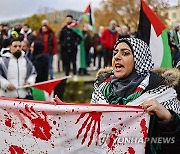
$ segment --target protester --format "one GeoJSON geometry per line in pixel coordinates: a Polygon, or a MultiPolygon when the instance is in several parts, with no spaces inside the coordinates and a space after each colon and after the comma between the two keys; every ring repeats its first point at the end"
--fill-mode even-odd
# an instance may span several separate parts
{"type": "Polygon", "coordinates": [[[176,22],[174,25],[173,23],[173,28],[174,29],[170,30],[170,39],[172,43],[176,45],[179,49],[180,51],[180,32],[179,27],[180,27],[176,22]]]}
{"type": "Polygon", "coordinates": [[[94,54],[93,59],[94,57],[94,62],[93,60],[94,64],[94,68],[96,65],[96,56],[98,60],[98,67],[96,68],[100,69],[102,67],[101,64],[101,60],[103,56],[103,46],[100,39],[104,30],[104,27],[102,26],[100,26],[98,32],[94,35],[93,40],[94,54]]]}
{"type": "Polygon", "coordinates": [[[22,36],[24,41],[28,41],[30,45],[35,39],[36,38],[32,35],[32,31],[28,24],[24,24],[20,32],[20,33],[22,36]]]}
{"type": "Polygon", "coordinates": [[[35,68],[37,72],[36,83],[39,82],[47,81],[48,79],[48,57],[47,55],[43,53],[44,46],[43,45],[40,41],[34,41],[31,45],[30,47],[32,56],[32,62],[35,67],[35,68]]]}
{"type": "Polygon", "coordinates": [[[1,96],[7,97],[20,98],[27,99],[31,99],[31,94],[29,90],[25,88],[23,88],[23,86],[36,83],[35,82],[36,76],[36,72],[34,67],[27,57],[26,57],[24,52],[22,50],[21,46],[21,42],[17,39],[13,39],[10,44],[11,44],[10,48],[10,52],[6,52],[5,55],[4,53],[0,59],[0,84],[1,90],[0,88],[1,94],[1,96]]]}
{"type": "Polygon", "coordinates": [[[37,40],[41,41],[43,43],[44,47],[43,53],[47,54],[47,55],[49,59],[49,71],[50,79],[54,79],[54,72],[52,64],[53,66],[53,57],[54,55],[57,51],[57,40],[54,32],[50,27],[47,22],[43,22],[45,21],[43,20],[41,29],[37,32],[37,40]]]}
{"type": "Polygon", "coordinates": [[[177,64],[180,60],[180,52],[177,46],[178,45],[173,44],[170,44],[171,53],[172,59],[172,66],[175,67],[176,67],[177,64]]]}
{"type": "Polygon", "coordinates": [[[129,27],[125,25],[121,25],[123,26],[120,26],[120,30],[121,28],[119,35],[118,34],[118,39],[125,38],[129,38],[130,37],[129,32],[130,34],[129,29],[129,27]]]}
{"type": "Polygon", "coordinates": [[[2,44],[2,48],[0,52],[0,56],[1,56],[6,53],[10,51],[11,41],[10,39],[6,38],[7,39],[3,39],[1,43],[2,44]]]}
{"type": "Polygon", "coordinates": [[[109,24],[109,28],[104,30],[101,37],[101,41],[103,45],[104,49],[103,51],[104,63],[104,67],[109,66],[111,65],[112,55],[113,46],[114,46],[117,39],[117,36],[118,34],[116,30],[116,26],[117,24],[115,20],[111,20],[109,24]]]}
{"type": "Polygon", "coordinates": [[[29,59],[30,61],[32,59],[32,55],[30,51],[30,45],[28,41],[21,41],[22,50],[26,53],[25,54],[29,59]]]}
{"type": "MultiPolygon", "coordinates": [[[[131,104],[134,100],[138,101],[142,106],[151,116],[150,124],[149,129],[149,137],[175,137],[175,143],[171,144],[163,144],[159,145],[150,143],[152,142],[147,142],[146,149],[146,154],[153,153],[168,153],[168,154],[177,152],[180,144],[180,138],[178,135],[180,132],[180,119],[177,113],[180,113],[180,103],[177,99],[177,95],[171,83],[168,79],[170,75],[172,79],[176,78],[172,75],[174,74],[165,73],[163,77],[160,75],[152,71],[153,67],[152,57],[151,52],[147,44],[143,41],[139,39],[135,38],[125,38],[118,40],[114,48],[113,52],[112,67],[109,71],[107,70],[100,71],[94,84],[94,90],[92,96],[91,103],[100,104],[118,104],[125,105],[129,103],[131,104]]],[[[179,77],[173,83],[177,83],[179,77]]]]}
{"type": "Polygon", "coordinates": [[[133,38],[137,38],[141,39],[142,38],[139,32],[137,32],[134,26],[131,26],[130,29],[129,33],[129,37],[133,38]]]}
{"type": "MultiPolygon", "coordinates": [[[[85,24],[84,23],[82,32],[84,40],[85,56],[86,65],[89,69],[90,68],[91,60],[91,56],[92,58],[90,51],[92,44],[92,38],[90,33],[90,29],[88,24],[85,24]]],[[[90,75],[87,71],[87,69],[85,68],[79,68],[79,72],[78,70],[79,75],[90,75]]]]}
{"type": "Polygon", "coordinates": [[[65,74],[67,77],[70,73],[70,66],[72,62],[73,70],[74,79],[77,80],[77,69],[76,62],[77,52],[77,48],[81,41],[82,40],[80,36],[72,29],[76,23],[72,15],[67,15],[65,19],[65,26],[61,29],[59,37],[59,41],[61,48],[61,53],[63,65],[65,72],[65,74]]]}

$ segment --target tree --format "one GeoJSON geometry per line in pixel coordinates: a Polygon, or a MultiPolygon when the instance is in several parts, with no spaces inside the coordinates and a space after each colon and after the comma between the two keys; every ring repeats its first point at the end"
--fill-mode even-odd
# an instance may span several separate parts
{"type": "MultiPolygon", "coordinates": [[[[109,21],[113,19],[117,21],[119,25],[126,24],[124,25],[133,26],[137,27],[139,20],[140,2],[140,0],[103,0],[101,4],[102,8],[101,9],[97,9],[94,11],[95,13],[96,26],[99,27],[100,25],[107,26],[109,25],[109,21]]],[[[169,6],[167,0],[146,0],[146,1],[154,10],[160,17],[164,22],[165,20],[165,18],[161,13],[162,8],[169,6]]]]}
{"type": "Polygon", "coordinates": [[[27,18],[24,22],[24,23],[29,25],[30,26],[32,30],[39,30],[41,27],[41,21],[45,19],[46,19],[46,15],[42,14],[39,15],[35,14],[32,16],[27,18]]]}

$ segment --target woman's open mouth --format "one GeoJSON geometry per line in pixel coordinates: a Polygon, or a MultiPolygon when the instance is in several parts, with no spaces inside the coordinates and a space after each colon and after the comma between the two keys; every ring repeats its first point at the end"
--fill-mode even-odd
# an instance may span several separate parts
{"type": "Polygon", "coordinates": [[[119,70],[125,67],[123,65],[118,63],[119,64],[115,64],[116,71],[117,70],[119,70]]]}

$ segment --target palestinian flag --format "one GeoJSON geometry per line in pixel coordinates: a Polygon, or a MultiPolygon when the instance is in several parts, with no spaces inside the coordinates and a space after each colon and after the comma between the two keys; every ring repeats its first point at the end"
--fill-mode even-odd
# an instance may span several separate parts
{"type": "Polygon", "coordinates": [[[51,100],[52,96],[53,98],[56,93],[60,99],[61,98],[63,97],[64,88],[65,90],[66,79],[70,77],[71,76],[67,76],[65,77],[53,80],[51,80],[43,82],[37,83],[33,85],[31,85],[32,94],[33,98],[33,100],[39,100],[46,101],[44,100],[48,101],[51,100]]]}
{"type": "Polygon", "coordinates": [[[89,24],[91,30],[95,31],[95,26],[94,17],[91,7],[90,3],[87,8],[85,10],[82,15],[82,18],[86,20],[89,24]]]}
{"type": "Polygon", "coordinates": [[[141,4],[140,15],[138,31],[140,34],[143,40],[149,45],[152,52],[152,58],[155,65],[155,67],[172,67],[171,51],[170,50],[168,38],[168,30],[162,22],[158,17],[150,8],[145,2],[144,0],[141,0],[141,4]]]}
{"type": "Polygon", "coordinates": [[[68,28],[69,28],[77,34],[81,39],[81,41],[78,47],[77,56],[77,61],[76,59],[77,65],[77,71],[80,67],[81,68],[85,69],[86,67],[86,57],[85,53],[86,55],[85,50],[84,37],[82,32],[78,26],[78,22],[74,20],[69,26],[68,24],[68,28]]]}

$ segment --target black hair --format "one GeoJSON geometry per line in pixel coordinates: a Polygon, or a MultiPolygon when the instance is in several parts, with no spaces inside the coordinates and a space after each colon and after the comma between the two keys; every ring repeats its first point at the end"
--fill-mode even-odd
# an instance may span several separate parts
{"type": "Polygon", "coordinates": [[[3,39],[1,44],[3,48],[6,48],[11,45],[11,41],[8,37],[8,39],[3,39]]]}
{"type": "Polygon", "coordinates": [[[69,17],[73,19],[73,16],[69,14],[65,17],[69,17]]]}
{"type": "Polygon", "coordinates": [[[22,26],[25,26],[29,28],[29,25],[27,23],[22,26]]]}
{"type": "Polygon", "coordinates": [[[37,40],[35,40],[34,43],[34,48],[33,55],[35,55],[43,53],[44,46],[42,42],[37,40]]]}
{"type": "Polygon", "coordinates": [[[10,45],[12,45],[12,43],[16,41],[20,41],[21,42],[20,38],[13,38],[12,40],[11,38],[10,45]]]}

